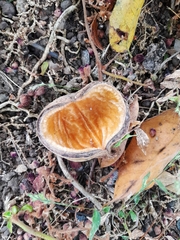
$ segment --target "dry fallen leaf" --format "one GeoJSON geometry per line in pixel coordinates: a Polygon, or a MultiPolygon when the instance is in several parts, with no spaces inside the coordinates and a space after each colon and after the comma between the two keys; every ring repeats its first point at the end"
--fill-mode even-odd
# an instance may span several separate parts
{"type": "Polygon", "coordinates": [[[27,171],[27,167],[23,164],[19,164],[21,165],[18,165],[14,171],[17,173],[22,173],[27,171]]]}
{"type": "Polygon", "coordinates": [[[149,143],[149,138],[147,134],[140,128],[136,128],[138,129],[135,129],[137,144],[145,155],[146,155],[146,149],[149,143]]]}
{"type": "Polygon", "coordinates": [[[142,231],[136,228],[136,229],[133,230],[130,234],[131,239],[134,240],[138,239],[143,236],[145,237],[142,239],[148,240],[152,240],[155,238],[151,238],[148,234],[146,234],[142,231]]]}
{"type": "Polygon", "coordinates": [[[176,155],[180,150],[180,119],[177,113],[175,113],[174,109],[170,109],[157,116],[145,121],[141,126],[141,129],[146,133],[149,138],[149,143],[146,148],[146,156],[142,151],[140,147],[138,147],[136,138],[134,137],[128,146],[123,160],[125,165],[120,166],[119,171],[119,175],[115,185],[114,197],[114,201],[124,199],[126,200],[136,193],[140,191],[144,177],[149,173],[151,174],[148,179],[147,184],[151,182],[155,178],[157,178],[164,168],[176,155]]]}
{"type": "Polygon", "coordinates": [[[132,103],[131,101],[129,105],[130,117],[130,129],[131,129],[140,123],[140,122],[137,121],[138,116],[139,112],[139,107],[138,96],[136,93],[134,96],[134,100],[133,98],[132,103]]]}
{"type": "Polygon", "coordinates": [[[109,36],[110,44],[113,49],[118,52],[121,52],[128,51],[131,44],[133,40],[137,24],[141,9],[144,3],[144,0],[133,0],[135,1],[127,0],[117,0],[114,8],[110,17],[110,23],[109,36]]]}
{"type": "Polygon", "coordinates": [[[101,36],[100,31],[102,31],[98,29],[98,26],[97,15],[96,15],[93,20],[92,24],[91,25],[91,36],[93,40],[93,41],[96,46],[97,47],[101,50],[103,50],[102,42],[100,36],[101,36]]]}
{"type": "Polygon", "coordinates": [[[180,193],[180,169],[176,175],[172,175],[172,174],[166,171],[163,172],[158,178],[158,180],[160,180],[166,188],[168,190],[174,193],[179,195],[180,193]]]}
{"type": "Polygon", "coordinates": [[[166,76],[163,82],[161,82],[161,88],[165,88],[169,89],[180,88],[180,70],[176,70],[175,72],[166,76]]]}

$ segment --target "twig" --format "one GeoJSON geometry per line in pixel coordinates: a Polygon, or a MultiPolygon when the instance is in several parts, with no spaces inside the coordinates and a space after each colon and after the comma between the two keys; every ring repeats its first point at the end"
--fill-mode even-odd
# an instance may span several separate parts
{"type": "Polygon", "coordinates": [[[30,227],[23,222],[19,220],[19,218],[15,215],[11,217],[11,222],[21,228],[26,232],[27,232],[32,235],[40,238],[46,240],[56,240],[56,238],[49,236],[41,232],[35,230],[30,227]]]}
{"type": "Polygon", "coordinates": [[[32,118],[37,118],[38,116],[37,114],[29,113],[31,112],[27,109],[23,108],[18,108],[18,104],[10,100],[7,101],[0,104],[0,112],[10,111],[14,112],[12,111],[16,112],[19,111],[17,112],[23,111],[27,113],[27,115],[24,119],[25,122],[28,118],[34,117],[32,118]],[[16,107],[16,109],[12,109],[8,108],[1,110],[3,108],[7,106],[7,105],[11,105],[15,107],[16,107]]]}
{"type": "Polygon", "coordinates": [[[7,82],[7,83],[14,92],[14,89],[12,85],[8,82],[8,80],[16,86],[16,87],[21,88],[20,86],[16,84],[13,80],[10,80],[12,79],[8,77],[4,72],[0,71],[0,75],[3,79],[3,80],[7,82]]]}
{"type": "Polygon", "coordinates": [[[106,70],[111,63],[121,54],[119,53],[117,53],[109,62],[104,65],[103,65],[102,69],[105,70],[106,70]]]}
{"type": "MultiPolygon", "coordinates": [[[[44,52],[42,56],[39,60],[35,65],[32,70],[32,73],[35,73],[37,73],[36,72],[41,64],[45,61],[50,51],[50,49],[52,45],[56,38],[56,32],[59,27],[61,23],[65,23],[65,19],[67,18],[68,14],[75,10],[76,9],[76,5],[72,5],[63,12],[57,20],[53,28],[52,29],[49,39],[49,40],[44,50],[44,52]]],[[[34,75],[32,74],[31,75],[27,81],[22,84],[22,88],[20,90],[19,88],[18,95],[16,101],[18,100],[20,95],[21,95],[22,89],[23,89],[33,81],[34,75]]]]}
{"type": "Polygon", "coordinates": [[[108,72],[104,70],[102,70],[103,73],[112,77],[120,79],[125,81],[128,82],[138,85],[143,86],[149,87],[147,86],[149,85],[138,82],[133,81],[125,77],[111,73],[108,72]]]}
{"type": "Polygon", "coordinates": [[[180,52],[180,50],[178,51],[172,55],[168,58],[163,61],[160,66],[156,73],[161,70],[164,65],[168,62],[172,60],[172,58],[179,54],[180,52]]]}
{"type": "MultiPolygon", "coordinates": [[[[37,43],[30,43],[32,44],[28,44],[28,45],[33,47],[41,51],[44,51],[46,49],[44,47],[37,43]]],[[[56,59],[60,58],[59,57],[59,55],[57,53],[53,52],[50,51],[48,55],[56,59]]]]}
{"type": "Polygon", "coordinates": [[[57,155],[58,163],[62,171],[66,178],[70,180],[73,186],[76,188],[85,196],[95,205],[98,210],[102,210],[102,206],[100,202],[96,199],[81,186],[83,185],[81,185],[71,176],[66,167],[61,157],[57,155]]]}
{"type": "Polygon", "coordinates": [[[88,190],[90,188],[92,177],[96,163],[97,163],[97,159],[94,159],[90,170],[88,182],[88,190]]]}
{"type": "Polygon", "coordinates": [[[98,70],[98,75],[99,81],[102,81],[103,80],[102,73],[102,65],[100,60],[98,54],[97,50],[93,42],[91,34],[88,23],[87,19],[87,15],[85,3],[85,0],[82,0],[82,3],[84,15],[84,21],[86,29],[90,44],[93,50],[96,61],[97,66],[98,70]]]}
{"type": "Polygon", "coordinates": [[[8,105],[12,105],[16,107],[17,107],[17,104],[10,100],[7,101],[0,104],[0,109],[1,109],[8,105]]]}

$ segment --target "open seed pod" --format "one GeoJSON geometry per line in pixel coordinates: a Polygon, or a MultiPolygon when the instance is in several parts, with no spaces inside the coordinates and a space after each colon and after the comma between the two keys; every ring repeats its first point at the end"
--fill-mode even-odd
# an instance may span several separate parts
{"type": "Polygon", "coordinates": [[[54,153],[69,160],[78,162],[89,160],[96,157],[109,157],[113,156],[112,146],[127,133],[129,126],[129,110],[120,92],[110,85],[102,82],[92,82],[77,92],[60,97],[45,107],[38,118],[37,125],[37,133],[41,142],[42,142],[44,146],[54,153]]]}

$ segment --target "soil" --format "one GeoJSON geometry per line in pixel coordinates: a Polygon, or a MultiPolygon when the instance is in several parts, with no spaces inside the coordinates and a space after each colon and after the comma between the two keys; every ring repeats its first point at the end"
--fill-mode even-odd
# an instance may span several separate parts
{"type": "MultiPolygon", "coordinates": [[[[36,122],[39,114],[44,107],[58,97],[77,91],[90,82],[100,80],[97,65],[97,57],[88,38],[82,3],[71,0],[60,1],[56,0],[47,1],[35,0],[18,0],[14,1],[0,1],[0,141],[0,220],[1,226],[0,231],[1,239],[41,239],[30,235],[14,225],[12,234],[9,232],[3,219],[2,214],[14,205],[21,207],[25,204],[32,204],[34,208],[37,207],[27,193],[42,193],[49,197],[54,203],[46,205],[39,201],[38,206],[39,211],[36,216],[28,215],[24,216],[24,221],[35,229],[52,235],[57,239],[87,239],[84,227],[89,227],[91,223],[94,205],[70,184],[63,175],[55,156],[50,154],[46,148],[39,142],[36,131],[36,122]],[[57,22],[60,16],[66,13],[57,26],[57,22]],[[61,229],[65,230],[64,235],[57,231],[61,229]],[[73,232],[67,233],[67,229],[73,232]]],[[[148,87],[131,84],[104,74],[102,76],[103,81],[113,84],[123,95],[127,101],[136,93],[139,101],[139,111],[138,120],[155,116],[162,111],[174,106],[170,100],[163,101],[160,106],[157,100],[171,91],[178,93],[178,89],[161,88],[161,84],[166,76],[180,68],[180,58],[178,53],[179,35],[179,1],[161,0],[145,1],[138,23],[134,40],[128,53],[118,54],[108,47],[108,28],[109,20],[98,16],[97,23],[96,35],[103,47],[103,51],[94,45],[101,63],[108,72],[126,77],[134,81],[142,83],[148,83],[148,87]]],[[[133,216],[126,219],[120,214],[119,210],[123,203],[114,204],[96,234],[96,239],[130,239],[128,232],[133,232],[132,239],[180,239],[180,218],[173,218],[173,212],[179,212],[179,200],[178,195],[175,200],[155,186],[151,190],[144,191],[138,204],[129,203],[125,208],[126,213],[132,209],[136,216],[133,221],[133,216]]],[[[98,163],[93,160],[79,164],[74,164],[64,159],[67,169],[87,191],[98,199],[102,203],[112,200],[114,183],[115,180],[111,179],[111,184],[100,182],[101,177],[107,175],[114,167],[100,168],[98,163]]],[[[107,1],[86,1],[87,18],[89,27],[95,16],[101,12],[102,5],[107,1]]],[[[176,162],[174,168],[179,168],[179,161],[176,162]]]]}

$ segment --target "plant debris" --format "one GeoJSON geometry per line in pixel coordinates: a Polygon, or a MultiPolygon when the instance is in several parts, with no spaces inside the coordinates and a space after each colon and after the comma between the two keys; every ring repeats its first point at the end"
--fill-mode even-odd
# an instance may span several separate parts
{"type": "MultiPolygon", "coordinates": [[[[180,107],[179,76],[180,62],[179,39],[180,35],[179,14],[179,1],[128,1],[85,0],[81,1],[68,0],[58,1],[17,0],[15,1],[0,1],[0,194],[0,209],[1,219],[0,235],[2,240],[51,239],[86,240],[90,238],[94,240],[127,239],[166,239],[175,240],[180,238],[179,203],[179,176],[180,156],[178,152],[179,144],[179,123],[180,107]],[[37,122],[39,114],[57,99],[68,99],[92,85],[98,90],[97,85],[107,85],[122,97],[130,114],[128,118],[128,127],[122,136],[110,144],[111,157],[93,155],[87,161],[73,162],[48,151],[40,142],[37,133],[37,122]],[[137,166],[122,180],[121,171],[131,164],[127,161],[133,158],[138,151],[137,166]],[[143,164],[140,160],[148,160],[151,155],[151,165],[143,164]],[[150,188],[146,189],[151,181],[156,183],[150,188]],[[158,125],[160,118],[163,125],[158,125]],[[129,191],[124,196],[124,189],[129,191]],[[141,169],[142,174],[137,176],[141,169]],[[118,153],[118,157],[112,157],[118,153]]],[[[101,101],[103,98],[105,108],[104,119],[98,118],[99,122],[106,127],[100,131],[106,139],[108,127],[114,117],[107,109],[113,101],[101,88],[101,101]]],[[[90,98],[95,109],[100,107],[93,94],[90,98]]],[[[85,113],[88,122],[78,121],[76,125],[83,123],[93,123],[85,113]]],[[[101,144],[96,150],[101,152],[105,145],[101,144]]],[[[71,119],[70,124],[75,127],[77,122],[71,119]]],[[[97,132],[97,128],[92,127],[90,132],[97,132]]],[[[97,117],[95,117],[93,126],[97,126],[97,117]]],[[[78,136],[78,127],[73,133],[78,136]]],[[[82,136],[81,143],[86,141],[82,136]]],[[[100,134],[95,134],[97,140],[100,134]]],[[[63,116],[69,118],[71,114],[63,116]]],[[[69,134],[65,131],[64,136],[69,134]]]]}

